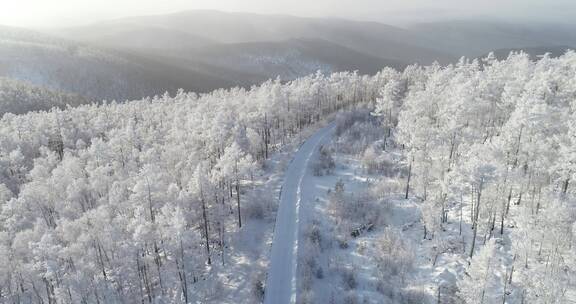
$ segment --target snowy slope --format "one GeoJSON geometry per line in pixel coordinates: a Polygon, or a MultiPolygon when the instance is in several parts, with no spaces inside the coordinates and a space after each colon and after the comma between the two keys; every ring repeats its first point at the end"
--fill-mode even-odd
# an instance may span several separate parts
{"type": "Polygon", "coordinates": [[[304,143],[294,157],[286,171],[281,193],[271,253],[270,265],[267,277],[266,290],[264,303],[274,304],[295,303],[296,297],[296,275],[300,213],[299,215],[300,204],[308,200],[305,193],[301,192],[302,187],[310,177],[308,165],[322,143],[329,139],[334,129],[334,125],[329,125],[316,133],[304,143]]]}

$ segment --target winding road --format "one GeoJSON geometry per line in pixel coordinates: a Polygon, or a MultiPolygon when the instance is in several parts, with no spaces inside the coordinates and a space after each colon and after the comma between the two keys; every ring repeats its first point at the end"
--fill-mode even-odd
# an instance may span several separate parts
{"type": "Polygon", "coordinates": [[[301,216],[299,211],[302,203],[306,203],[313,200],[302,193],[302,189],[310,172],[310,162],[318,152],[318,147],[324,143],[332,136],[335,125],[331,124],[316,132],[300,147],[286,170],[280,196],[279,208],[277,214],[270,259],[270,264],[267,276],[264,304],[282,304],[295,303],[297,296],[296,271],[297,267],[299,228],[301,216]]]}

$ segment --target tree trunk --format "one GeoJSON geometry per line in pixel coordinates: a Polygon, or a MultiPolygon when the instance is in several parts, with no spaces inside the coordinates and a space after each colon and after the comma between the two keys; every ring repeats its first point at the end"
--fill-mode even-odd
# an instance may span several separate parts
{"type": "Polygon", "coordinates": [[[158,274],[158,280],[160,288],[161,293],[164,295],[164,290],[162,278],[161,263],[162,263],[160,255],[160,251],[156,241],[154,241],[154,249],[155,255],[154,259],[156,266],[158,274]]]}
{"type": "Polygon", "coordinates": [[[409,170],[408,174],[406,187],[405,192],[405,199],[408,199],[409,195],[410,182],[411,176],[412,167],[412,163],[414,159],[413,157],[409,165],[409,170]]]}
{"type": "Polygon", "coordinates": [[[463,197],[461,193],[460,208],[460,213],[459,230],[459,235],[463,234],[462,233],[462,227],[463,211],[463,197]]]}
{"type": "Polygon", "coordinates": [[[567,192],[569,186],[570,178],[569,176],[568,179],[567,177],[563,184],[562,190],[562,194],[565,195],[567,192]]]}
{"type": "Polygon", "coordinates": [[[509,192],[506,206],[506,210],[505,215],[508,215],[510,207],[510,204],[512,196],[512,188],[511,186],[509,192]]]}
{"type": "Polygon", "coordinates": [[[181,265],[179,265],[180,263],[178,263],[178,259],[175,259],[177,266],[179,270],[179,277],[181,285],[182,292],[184,297],[185,303],[189,303],[188,298],[188,288],[186,272],[185,263],[183,244],[181,237],[179,241],[180,246],[181,265]]]}
{"type": "Polygon", "coordinates": [[[503,235],[504,229],[504,221],[505,215],[503,210],[501,216],[500,231],[500,235],[503,235]]]}
{"type": "Polygon", "coordinates": [[[201,189],[200,194],[201,198],[202,210],[204,226],[204,230],[206,247],[208,259],[207,260],[208,265],[211,265],[210,248],[209,244],[208,225],[208,221],[206,207],[205,200],[201,189]]]}
{"type": "Polygon", "coordinates": [[[473,232],[472,243],[470,253],[470,258],[472,258],[474,253],[476,238],[478,226],[477,224],[480,209],[481,195],[484,181],[485,180],[481,179],[477,195],[476,211],[475,212],[473,226],[473,232]]]}
{"type": "Polygon", "coordinates": [[[521,139],[522,138],[523,126],[522,126],[519,133],[517,145],[515,153],[515,159],[513,165],[514,169],[518,164],[518,157],[520,149],[521,139]]]}
{"type": "Polygon", "coordinates": [[[238,221],[238,225],[240,229],[242,226],[241,209],[240,190],[240,186],[238,176],[236,179],[235,186],[237,203],[238,221]]]}
{"type": "Polygon", "coordinates": [[[508,282],[508,273],[507,271],[504,282],[505,283],[504,286],[502,300],[502,304],[505,304],[506,302],[506,297],[508,282]]]}

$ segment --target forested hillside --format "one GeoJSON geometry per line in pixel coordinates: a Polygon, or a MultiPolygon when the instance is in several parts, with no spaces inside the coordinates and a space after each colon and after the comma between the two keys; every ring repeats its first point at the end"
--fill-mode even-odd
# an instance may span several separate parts
{"type": "Polygon", "coordinates": [[[67,94],[41,87],[31,85],[27,83],[0,77],[0,117],[5,113],[23,114],[32,111],[47,111],[54,107],[65,108],[68,106],[77,106],[89,102],[88,100],[78,95],[71,94],[67,94]]]}
{"type": "Polygon", "coordinates": [[[80,95],[91,100],[116,100],[121,101],[137,99],[167,92],[175,93],[179,88],[201,92],[208,92],[217,88],[251,84],[256,81],[241,82],[244,74],[236,73],[234,79],[224,79],[214,75],[215,71],[208,68],[201,71],[161,59],[146,58],[133,54],[129,54],[64,39],[34,31],[12,27],[0,26],[0,77],[8,78],[68,94],[80,95]]]}
{"type": "Polygon", "coordinates": [[[76,303],[133,303],[167,301],[221,302],[226,294],[208,295],[223,283],[221,275],[236,252],[227,252],[227,240],[242,225],[244,202],[259,210],[261,202],[270,201],[273,194],[257,196],[248,201],[243,196],[244,187],[252,186],[269,157],[305,127],[324,119],[332,113],[362,101],[374,99],[380,85],[380,74],[372,77],[343,73],[326,77],[319,74],[299,79],[286,84],[270,81],[249,90],[240,89],[222,90],[202,95],[180,92],[175,97],[166,96],[121,104],[87,105],[69,109],[23,115],[5,114],[0,123],[0,207],[0,266],[0,300],[9,302],[76,303]]]}
{"type": "MultiPolygon", "coordinates": [[[[446,292],[453,291],[464,303],[569,303],[575,299],[576,257],[574,253],[576,226],[576,206],[574,180],[576,172],[576,54],[572,51],[556,59],[545,56],[537,62],[532,62],[527,54],[513,54],[503,61],[497,61],[492,55],[480,61],[461,60],[458,64],[446,67],[434,66],[407,69],[403,74],[393,72],[376,105],[376,113],[381,116],[385,129],[384,140],[397,146],[402,152],[407,169],[404,196],[418,201],[423,227],[422,237],[434,243],[432,261],[444,254],[466,259],[468,266],[459,275],[455,286],[446,286],[446,292]]],[[[425,241],[418,246],[433,246],[425,241]]]]}
{"type": "MultiPolygon", "coordinates": [[[[501,62],[493,56],[473,61],[463,59],[455,65],[409,66],[402,72],[388,68],[372,76],[360,76],[355,73],[315,74],[288,82],[269,81],[249,89],[236,88],[199,95],[185,92],[123,103],[108,103],[17,115],[7,113],[0,121],[0,302],[41,303],[259,303],[265,288],[261,275],[253,275],[253,269],[265,268],[267,252],[254,253],[239,245],[245,243],[265,248],[278,193],[266,183],[284,147],[298,142],[300,137],[337,114],[359,107],[373,114],[338,120],[336,131],[339,151],[361,159],[374,182],[371,197],[345,194],[346,185],[339,183],[329,192],[329,215],[340,223],[329,232],[346,234],[333,248],[349,249],[349,241],[364,234],[383,233],[374,246],[362,248],[362,254],[377,262],[380,281],[358,286],[357,271],[343,274],[345,288],[330,294],[311,288],[320,282],[332,282],[330,268],[318,268],[318,259],[309,258],[297,269],[306,280],[299,281],[299,300],[314,299],[314,292],[324,295],[319,302],[349,303],[386,301],[423,303],[432,299],[415,296],[412,289],[423,287],[421,274],[450,256],[452,264],[444,267],[455,278],[436,288],[444,299],[459,303],[565,303],[574,298],[576,213],[574,180],[576,175],[576,53],[569,52],[558,58],[544,57],[535,63],[526,54],[513,54],[501,62]],[[392,201],[417,208],[416,220],[394,229],[384,220],[385,204],[392,201]],[[361,287],[378,291],[381,299],[368,292],[347,297],[338,297],[361,287]],[[431,255],[427,265],[413,259],[415,253],[431,255]],[[417,238],[407,234],[416,230],[417,238]]],[[[310,241],[301,245],[313,256],[329,250],[324,245],[319,223],[303,228],[310,241]]],[[[335,165],[329,150],[322,150],[313,170],[320,176],[332,175],[335,165]]],[[[346,255],[326,264],[335,268],[360,255],[346,255]]]]}

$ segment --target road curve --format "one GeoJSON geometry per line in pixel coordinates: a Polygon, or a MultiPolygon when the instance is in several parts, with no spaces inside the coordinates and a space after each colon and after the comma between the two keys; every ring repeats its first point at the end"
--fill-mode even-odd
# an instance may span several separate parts
{"type": "Polygon", "coordinates": [[[301,193],[302,186],[309,171],[310,160],[318,153],[318,147],[324,143],[333,133],[334,125],[332,124],[323,128],[307,139],[297,152],[286,170],[282,187],[276,221],[270,258],[270,263],[265,288],[264,304],[287,304],[296,302],[297,292],[296,276],[300,214],[300,204],[307,201],[305,194],[301,193]]]}

